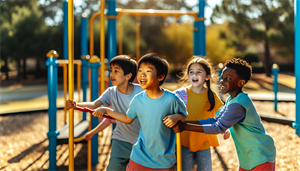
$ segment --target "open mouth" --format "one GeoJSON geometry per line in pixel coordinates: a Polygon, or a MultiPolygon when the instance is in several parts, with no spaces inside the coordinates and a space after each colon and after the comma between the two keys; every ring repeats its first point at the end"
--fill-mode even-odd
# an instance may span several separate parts
{"type": "Polygon", "coordinates": [[[145,79],[139,81],[141,85],[142,85],[146,84],[147,80],[143,80],[145,79]]]}
{"type": "Polygon", "coordinates": [[[112,82],[116,80],[115,79],[111,79],[112,82]]]}
{"type": "Polygon", "coordinates": [[[199,80],[195,78],[193,79],[192,80],[193,83],[197,83],[198,81],[199,80]]]}

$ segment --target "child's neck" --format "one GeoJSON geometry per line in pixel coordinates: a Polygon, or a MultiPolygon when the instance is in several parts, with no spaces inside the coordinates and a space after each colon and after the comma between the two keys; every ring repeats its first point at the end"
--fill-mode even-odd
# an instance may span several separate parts
{"type": "Polygon", "coordinates": [[[237,96],[239,96],[237,95],[243,92],[241,87],[240,89],[235,90],[237,91],[232,91],[228,94],[230,94],[231,100],[237,96]]]}
{"type": "Polygon", "coordinates": [[[191,88],[190,88],[194,93],[199,94],[203,94],[206,90],[207,89],[203,86],[196,86],[198,87],[191,85],[191,88]]]}
{"type": "Polygon", "coordinates": [[[130,83],[126,83],[128,84],[122,84],[117,86],[118,89],[121,93],[126,94],[131,94],[132,93],[134,89],[134,85],[130,83]]]}
{"type": "Polygon", "coordinates": [[[161,87],[156,87],[158,88],[150,89],[146,89],[146,93],[149,98],[153,99],[157,99],[161,97],[163,95],[164,91],[161,87]]]}

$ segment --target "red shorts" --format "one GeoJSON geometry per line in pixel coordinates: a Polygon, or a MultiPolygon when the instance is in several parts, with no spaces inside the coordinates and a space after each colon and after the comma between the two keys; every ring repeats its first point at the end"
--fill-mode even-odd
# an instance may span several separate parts
{"type": "MultiPolygon", "coordinates": [[[[275,162],[273,163],[267,162],[262,164],[261,164],[257,166],[250,170],[253,171],[275,171],[275,162]]],[[[240,167],[239,167],[239,171],[249,171],[244,169],[240,167]]]]}
{"type": "Polygon", "coordinates": [[[145,167],[135,162],[130,159],[130,160],[126,168],[126,171],[174,171],[174,167],[169,168],[165,169],[156,169],[145,167]]]}

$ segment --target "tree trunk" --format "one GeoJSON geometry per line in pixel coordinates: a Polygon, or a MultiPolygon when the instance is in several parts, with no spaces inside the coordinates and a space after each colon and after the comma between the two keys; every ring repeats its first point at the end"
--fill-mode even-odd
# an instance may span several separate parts
{"type": "Polygon", "coordinates": [[[21,80],[21,59],[17,59],[17,82],[20,82],[21,80]]]}
{"type": "Polygon", "coordinates": [[[24,57],[22,58],[23,62],[23,79],[26,80],[27,78],[27,72],[26,61],[26,57],[24,57]]]}
{"type": "Polygon", "coordinates": [[[41,77],[40,64],[40,63],[39,59],[36,59],[36,66],[35,77],[36,79],[41,77]]]}
{"type": "Polygon", "coordinates": [[[6,77],[6,80],[9,80],[9,70],[8,63],[8,59],[6,56],[4,59],[4,65],[6,77]]]}

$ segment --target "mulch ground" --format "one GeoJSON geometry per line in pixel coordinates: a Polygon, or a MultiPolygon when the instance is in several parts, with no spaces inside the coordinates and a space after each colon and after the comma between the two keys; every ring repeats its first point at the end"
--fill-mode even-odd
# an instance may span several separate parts
{"type": "MultiPolygon", "coordinates": [[[[6,171],[13,170],[47,170],[49,166],[49,160],[48,141],[46,133],[48,130],[48,113],[36,113],[34,114],[13,115],[0,117],[0,170],[6,171]]],[[[276,123],[271,123],[263,121],[266,130],[274,139],[277,150],[276,163],[276,170],[280,170],[284,171],[289,170],[299,170],[300,166],[300,138],[295,134],[295,130],[289,126],[276,123]]],[[[238,162],[235,147],[232,139],[226,140],[225,141],[220,138],[221,146],[212,149],[213,170],[221,171],[224,170],[238,170],[238,162]]],[[[265,113],[277,115],[283,115],[295,118],[295,107],[293,102],[287,103],[282,102],[278,104],[278,112],[273,111],[273,102],[262,102],[254,101],[259,113],[265,113]]],[[[98,150],[99,154],[99,164],[93,167],[93,170],[105,170],[107,164],[109,159],[111,128],[107,128],[102,136],[99,133],[99,146],[98,150]]],[[[80,143],[75,145],[74,156],[75,170],[87,170],[87,144],[80,143]]],[[[68,166],[69,160],[68,145],[57,145],[57,170],[68,170],[68,166]]],[[[64,125],[63,120],[64,115],[62,111],[58,111],[57,118],[57,125],[58,129],[64,125]]]]}

